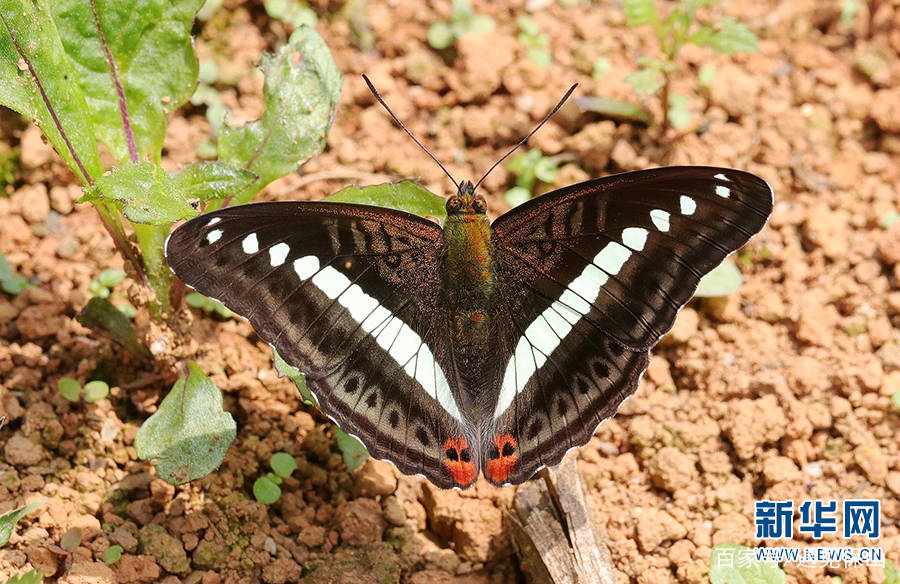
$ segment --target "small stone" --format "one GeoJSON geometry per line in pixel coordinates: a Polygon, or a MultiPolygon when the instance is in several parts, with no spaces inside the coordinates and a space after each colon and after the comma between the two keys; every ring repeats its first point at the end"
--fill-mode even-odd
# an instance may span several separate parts
{"type": "Polygon", "coordinates": [[[717,69],[710,88],[710,99],[711,103],[720,107],[733,117],[754,114],[757,110],[760,91],[760,83],[757,77],[752,75],[741,67],[734,65],[726,65],[717,69]]]}
{"type": "Polygon", "coordinates": [[[357,488],[361,496],[390,495],[397,489],[397,478],[394,472],[394,466],[388,462],[379,460],[369,457],[357,475],[357,488]]]}
{"type": "Polygon", "coordinates": [[[886,481],[886,485],[888,489],[896,495],[900,497],[900,471],[892,471],[887,474],[886,481]]]}
{"type": "Polygon", "coordinates": [[[668,513],[658,509],[646,509],[637,519],[637,540],[640,547],[645,553],[649,553],[656,549],[660,544],[666,541],[681,539],[687,534],[687,529],[668,513]]]}
{"type": "Polygon", "coordinates": [[[180,540],[169,533],[161,524],[150,524],[141,528],[138,533],[138,538],[143,552],[150,554],[156,558],[160,566],[168,572],[176,574],[184,574],[189,571],[190,565],[185,551],[180,540]]]}
{"type": "Polygon", "coordinates": [[[385,523],[381,507],[374,499],[366,498],[360,498],[349,502],[340,509],[338,522],[342,540],[348,544],[360,547],[380,541],[385,528],[385,523]]]}
{"type": "Polygon", "coordinates": [[[697,333],[699,326],[699,315],[693,308],[685,308],[679,312],[672,328],[667,334],[662,337],[660,344],[662,346],[675,346],[684,344],[697,333]]]}
{"type": "Polygon", "coordinates": [[[870,115],[875,122],[883,131],[887,132],[900,133],[900,87],[895,88],[880,90],[876,92],[871,102],[871,106],[870,115]]]}
{"type": "Polygon", "coordinates": [[[688,486],[697,478],[697,472],[694,459],[690,456],[673,447],[664,447],[651,459],[648,465],[648,473],[653,483],[657,486],[671,492],[688,486]]]}
{"type": "Polygon", "coordinates": [[[101,561],[94,561],[81,559],[76,556],[71,566],[68,570],[65,576],[58,581],[62,584],[98,584],[111,582],[115,582],[116,578],[114,570],[108,565],[101,561]]]}
{"type": "Polygon", "coordinates": [[[57,245],[56,250],[57,256],[63,259],[73,259],[77,254],[80,247],[78,239],[71,234],[64,234],[57,245]]]}
{"type": "Polygon", "coordinates": [[[798,480],[802,478],[801,473],[792,459],[782,456],[776,456],[765,459],[763,466],[763,472],[767,485],[771,485],[780,482],[790,480],[798,480]]]}
{"type": "Polygon", "coordinates": [[[41,129],[33,125],[26,128],[22,135],[20,146],[20,161],[23,169],[29,170],[43,167],[52,161],[55,157],[55,153],[52,147],[44,141],[41,129]]]}
{"type": "Polygon", "coordinates": [[[20,200],[22,217],[31,224],[43,222],[47,217],[50,210],[50,200],[46,186],[42,183],[38,183],[23,186],[19,189],[15,196],[20,200]]]}
{"type": "MultiPolygon", "coordinates": [[[[49,199],[51,208],[63,215],[71,213],[74,207],[71,187],[59,185],[55,185],[49,189],[49,199]]],[[[74,186],[77,200],[77,195],[81,190],[74,186]]]]}
{"type": "Polygon", "coordinates": [[[857,465],[862,469],[869,481],[877,485],[885,485],[889,466],[888,458],[882,451],[877,444],[871,443],[858,446],[854,451],[854,458],[857,465]]]}
{"type": "Polygon", "coordinates": [[[297,582],[301,575],[302,567],[289,557],[280,557],[273,560],[272,562],[265,565],[262,571],[262,580],[268,584],[284,584],[288,582],[297,582]]]}
{"type": "Polygon", "coordinates": [[[35,465],[41,461],[44,457],[44,451],[42,447],[20,434],[17,433],[11,436],[4,447],[4,455],[7,462],[15,467],[35,465]]]}
{"type": "Polygon", "coordinates": [[[120,557],[114,566],[117,572],[118,580],[121,584],[141,583],[148,582],[156,582],[160,576],[160,569],[152,555],[133,555],[127,554],[120,557]]]}
{"type": "Polygon", "coordinates": [[[397,497],[393,496],[389,496],[384,499],[382,503],[385,520],[392,525],[397,526],[403,526],[406,522],[406,514],[403,505],[397,497]]]}
{"type": "Polygon", "coordinates": [[[756,400],[744,399],[729,404],[728,415],[722,422],[724,433],[734,446],[736,454],[742,459],[748,459],[754,456],[759,448],[764,444],[776,442],[784,436],[787,420],[783,410],[774,395],[766,395],[756,400]]]}
{"type": "Polygon", "coordinates": [[[22,310],[16,322],[17,328],[24,339],[35,340],[54,335],[63,328],[63,318],[60,313],[64,310],[64,305],[60,303],[29,306],[22,310]]]}

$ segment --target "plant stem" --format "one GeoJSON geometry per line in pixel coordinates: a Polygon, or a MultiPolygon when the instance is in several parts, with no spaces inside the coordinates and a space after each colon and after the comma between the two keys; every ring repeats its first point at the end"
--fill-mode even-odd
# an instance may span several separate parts
{"type": "Polygon", "coordinates": [[[120,218],[113,207],[101,201],[96,201],[94,205],[103,225],[113,240],[115,246],[120,252],[133,266],[141,284],[146,286],[148,283],[144,268],[140,260],[128,242],[128,238],[125,232],[120,218]]]}
{"type": "Polygon", "coordinates": [[[669,118],[669,103],[670,81],[670,77],[668,72],[664,70],[663,72],[664,80],[664,84],[662,90],[662,110],[663,120],[661,134],[662,138],[667,134],[670,125],[669,118]]]}
{"type": "Polygon", "coordinates": [[[163,250],[167,233],[155,225],[146,225],[135,223],[133,226],[149,280],[149,286],[155,291],[156,299],[149,304],[150,312],[156,320],[170,310],[170,300],[169,296],[170,286],[173,279],[164,257],[163,250]]]}

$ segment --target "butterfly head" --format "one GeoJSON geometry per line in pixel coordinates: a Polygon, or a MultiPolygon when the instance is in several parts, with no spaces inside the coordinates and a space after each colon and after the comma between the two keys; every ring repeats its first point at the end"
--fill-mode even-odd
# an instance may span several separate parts
{"type": "Polygon", "coordinates": [[[446,204],[446,209],[449,216],[460,215],[485,215],[487,207],[485,199],[481,196],[475,194],[473,184],[469,181],[463,181],[460,185],[457,194],[450,197],[446,204]]]}

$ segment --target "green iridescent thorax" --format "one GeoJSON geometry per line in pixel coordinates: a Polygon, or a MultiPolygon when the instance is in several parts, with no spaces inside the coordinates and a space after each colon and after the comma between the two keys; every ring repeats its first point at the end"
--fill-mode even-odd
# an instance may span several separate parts
{"type": "Polygon", "coordinates": [[[466,180],[460,187],[458,194],[448,200],[447,207],[448,216],[443,230],[445,255],[443,262],[443,280],[442,293],[453,314],[453,327],[457,339],[470,339],[473,345],[487,343],[487,310],[495,276],[490,228],[485,212],[486,208],[484,199],[475,195],[472,184],[466,180]]]}

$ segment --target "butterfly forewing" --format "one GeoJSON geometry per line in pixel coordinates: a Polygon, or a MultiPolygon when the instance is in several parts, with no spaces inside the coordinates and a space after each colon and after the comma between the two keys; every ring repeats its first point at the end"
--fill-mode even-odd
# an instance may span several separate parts
{"type": "Polygon", "coordinates": [[[186,223],[172,234],[165,249],[170,266],[183,281],[204,294],[217,299],[249,320],[261,338],[273,345],[287,362],[304,372],[322,410],[348,432],[358,436],[374,456],[393,461],[403,472],[422,474],[444,487],[475,481],[474,462],[447,467],[445,446],[466,443],[452,363],[448,363],[444,323],[436,317],[441,231],[437,225],[406,213],[339,203],[282,202],[247,205],[209,213],[186,223]]]}
{"type": "Polygon", "coordinates": [[[482,447],[488,451],[483,474],[494,483],[521,482],[542,466],[556,464],[568,449],[586,443],[602,420],[612,415],[623,400],[633,393],[649,358],[648,351],[671,326],[679,309],[692,295],[702,277],[762,228],[773,206],[770,186],[754,175],[729,169],[698,167],[670,167],[624,174],[579,184],[539,197],[502,216],[492,226],[501,284],[494,306],[496,334],[502,345],[503,380],[498,390],[491,428],[483,437],[482,447]]]}

